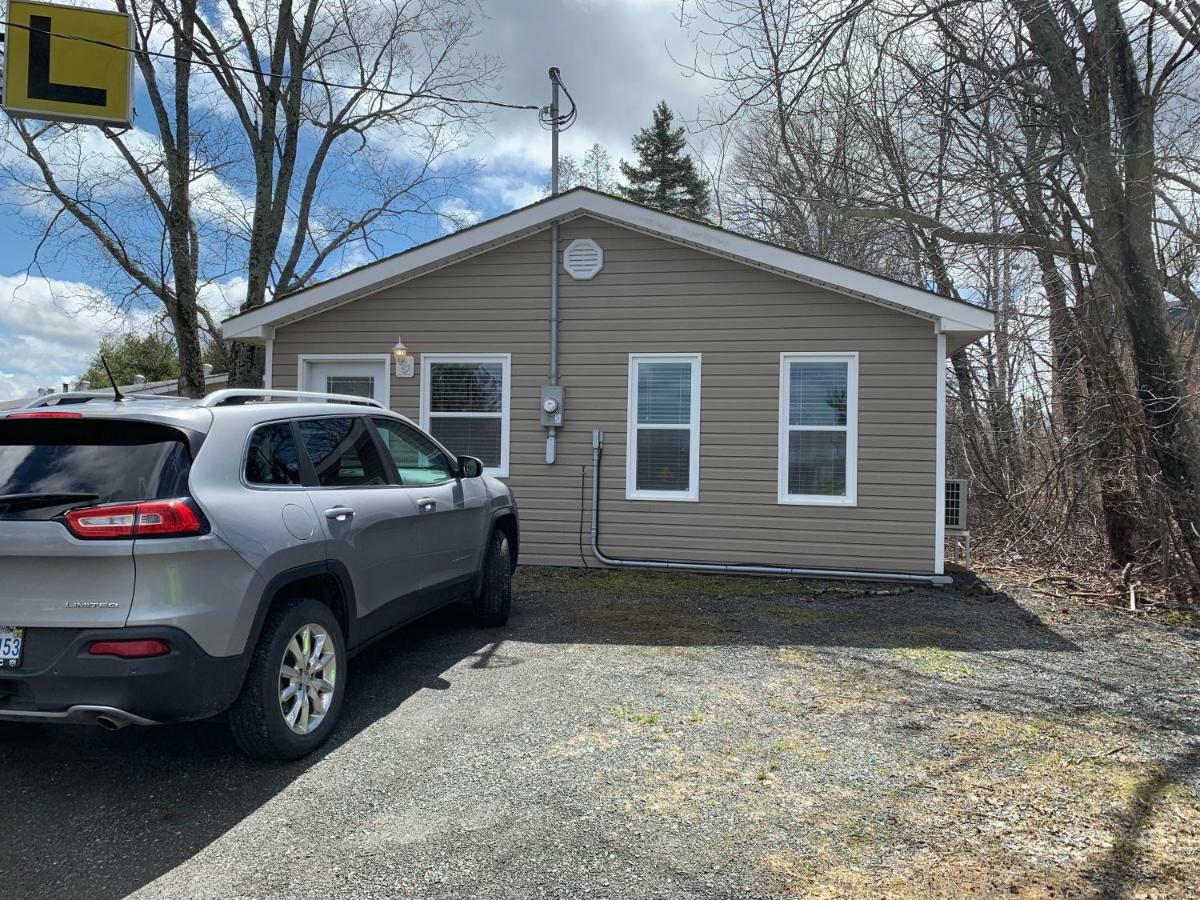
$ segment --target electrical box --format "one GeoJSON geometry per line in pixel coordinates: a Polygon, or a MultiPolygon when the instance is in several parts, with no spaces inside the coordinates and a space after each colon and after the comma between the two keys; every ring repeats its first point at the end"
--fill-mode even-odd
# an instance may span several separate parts
{"type": "Polygon", "coordinates": [[[560,385],[553,386],[548,385],[541,387],[540,424],[544,426],[561,426],[563,422],[564,388],[560,385]]]}

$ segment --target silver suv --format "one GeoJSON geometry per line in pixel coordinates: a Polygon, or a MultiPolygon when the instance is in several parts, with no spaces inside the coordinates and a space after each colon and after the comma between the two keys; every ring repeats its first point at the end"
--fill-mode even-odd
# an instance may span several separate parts
{"type": "Polygon", "coordinates": [[[93,722],[108,727],[201,719],[225,712],[240,746],[255,757],[289,759],[311,752],[330,735],[343,703],[348,656],[394,629],[454,600],[471,599],[477,621],[494,627],[507,621],[520,537],[516,504],[506,485],[484,474],[479,459],[455,456],[407,419],[354,396],[226,389],[202,399],[127,399],[63,393],[0,416],[0,720],[93,722]]]}

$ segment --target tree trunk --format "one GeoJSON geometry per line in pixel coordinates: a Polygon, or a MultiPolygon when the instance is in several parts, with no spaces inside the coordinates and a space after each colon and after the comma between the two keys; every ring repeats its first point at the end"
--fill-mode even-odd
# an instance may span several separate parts
{"type": "Polygon", "coordinates": [[[204,397],[205,385],[199,323],[196,308],[196,302],[193,296],[190,300],[177,302],[175,313],[172,317],[172,322],[180,364],[179,393],[183,396],[195,398],[204,397]]]}
{"type": "Polygon", "coordinates": [[[1098,261],[1107,287],[1120,302],[1130,341],[1138,398],[1148,432],[1147,443],[1159,470],[1184,549],[1193,566],[1192,581],[1200,587],[1200,426],[1184,395],[1182,373],[1171,344],[1165,301],[1154,251],[1155,99],[1146,93],[1121,11],[1115,0],[1095,0],[1096,23],[1093,31],[1084,32],[1084,57],[1081,64],[1067,42],[1053,7],[1024,0],[1017,5],[1037,52],[1045,63],[1063,122],[1062,132],[1079,170],[1092,221],[1098,261]]]}
{"type": "Polygon", "coordinates": [[[230,347],[230,371],[229,386],[240,388],[265,388],[264,380],[265,364],[265,348],[239,341],[232,341],[230,347]]]}

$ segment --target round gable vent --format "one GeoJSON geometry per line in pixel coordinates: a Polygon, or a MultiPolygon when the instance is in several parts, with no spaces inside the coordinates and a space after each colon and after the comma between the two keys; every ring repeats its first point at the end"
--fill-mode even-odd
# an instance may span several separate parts
{"type": "Polygon", "coordinates": [[[574,280],[589,280],[595,277],[601,270],[603,266],[603,251],[592,239],[575,239],[564,250],[563,265],[565,270],[574,280]]]}

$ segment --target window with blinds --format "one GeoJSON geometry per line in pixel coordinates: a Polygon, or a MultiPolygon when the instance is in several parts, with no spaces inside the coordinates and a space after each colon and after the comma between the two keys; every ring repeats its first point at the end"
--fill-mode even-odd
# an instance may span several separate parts
{"type": "Polygon", "coordinates": [[[825,505],[855,505],[856,499],[857,441],[857,354],[783,353],[781,357],[779,444],[779,503],[825,505]]]}
{"type": "Polygon", "coordinates": [[[454,454],[472,456],[481,460],[488,474],[503,476],[508,475],[508,462],[511,360],[509,354],[442,354],[424,353],[421,360],[422,373],[421,425],[454,454]]]}
{"type": "Polygon", "coordinates": [[[373,376],[326,376],[326,391],[332,393],[364,397],[370,399],[374,397],[375,391],[375,380],[373,376]]]}
{"type": "Polygon", "coordinates": [[[626,495],[628,499],[669,500],[698,500],[700,380],[700,354],[631,354],[629,365],[628,434],[626,495]]]}

